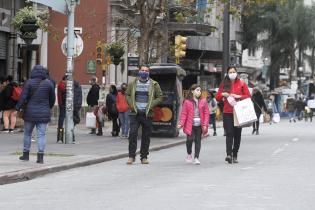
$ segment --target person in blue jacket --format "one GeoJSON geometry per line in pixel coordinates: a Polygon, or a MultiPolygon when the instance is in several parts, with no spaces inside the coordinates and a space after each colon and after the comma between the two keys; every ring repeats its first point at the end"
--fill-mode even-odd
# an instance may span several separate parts
{"type": "Polygon", "coordinates": [[[45,150],[46,140],[46,129],[48,124],[51,118],[51,114],[50,109],[54,106],[55,102],[55,91],[53,85],[51,81],[47,79],[47,74],[46,70],[43,66],[39,65],[35,65],[31,73],[30,79],[27,80],[25,84],[20,98],[16,106],[17,111],[21,109],[23,104],[27,102],[27,105],[23,115],[24,125],[23,150],[23,155],[18,159],[25,161],[29,161],[29,155],[31,144],[31,139],[32,131],[36,125],[38,148],[37,159],[37,163],[44,163],[43,158],[45,150]]]}

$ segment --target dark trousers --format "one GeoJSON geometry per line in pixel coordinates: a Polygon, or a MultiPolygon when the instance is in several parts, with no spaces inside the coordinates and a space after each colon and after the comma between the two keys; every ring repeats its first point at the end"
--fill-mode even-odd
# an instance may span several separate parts
{"type": "Polygon", "coordinates": [[[186,144],[187,152],[190,156],[192,152],[192,147],[193,141],[195,144],[195,153],[194,157],[197,158],[199,158],[199,156],[201,148],[201,135],[202,131],[201,126],[193,126],[192,129],[192,134],[189,136],[188,134],[187,137],[186,144]]]}
{"type": "Polygon", "coordinates": [[[66,114],[65,105],[59,105],[59,113],[58,124],[58,128],[63,128],[63,124],[65,119],[66,114]]]}
{"type": "Polygon", "coordinates": [[[260,123],[259,121],[261,113],[256,113],[257,118],[258,120],[254,122],[253,123],[253,130],[257,130],[258,132],[260,123]]]}
{"type": "Polygon", "coordinates": [[[116,135],[118,135],[120,130],[120,127],[118,123],[118,115],[114,115],[113,117],[112,115],[112,132],[116,135]]]}
{"type": "Polygon", "coordinates": [[[210,122],[209,120],[210,124],[212,124],[214,132],[216,132],[216,114],[214,113],[212,114],[210,114],[210,122]]]}
{"type": "Polygon", "coordinates": [[[223,120],[224,126],[226,133],[226,151],[227,155],[231,155],[237,156],[237,154],[239,150],[241,140],[241,136],[242,128],[240,127],[235,127],[234,124],[233,114],[227,113],[226,112],[223,116],[223,120]]]}
{"type": "Polygon", "coordinates": [[[152,123],[152,118],[148,117],[146,117],[145,113],[138,113],[140,114],[130,116],[130,123],[129,144],[129,157],[134,158],[135,158],[136,154],[137,147],[137,143],[138,129],[141,124],[142,127],[142,135],[141,140],[140,155],[140,159],[147,158],[147,157],[149,153],[150,139],[152,123]]]}

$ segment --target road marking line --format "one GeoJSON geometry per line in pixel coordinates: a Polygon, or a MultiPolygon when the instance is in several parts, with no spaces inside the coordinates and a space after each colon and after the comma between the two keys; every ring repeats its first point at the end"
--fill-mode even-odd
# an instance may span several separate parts
{"type": "Polygon", "coordinates": [[[292,141],[295,142],[300,140],[297,138],[293,138],[292,141]]]}
{"type": "Polygon", "coordinates": [[[246,167],[242,168],[242,170],[251,170],[255,168],[253,167],[246,167]]]}
{"type": "Polygon", "coordinates": [[[273,152],[273,155],[275,155],[283,151],[285,149],[282,148],[280,148],[276,150],[273,152]]]}

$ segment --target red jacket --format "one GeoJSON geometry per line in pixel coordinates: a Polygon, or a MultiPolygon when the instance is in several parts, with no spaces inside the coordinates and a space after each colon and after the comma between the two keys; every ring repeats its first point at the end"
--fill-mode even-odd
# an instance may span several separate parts
{"type": "Polygon", "coordinates": [[[61,81],[58,83],[57,90],[57,95],[58,101],[58,105],[65,105],[65,103],[66,97],[65,99],[66,93],[66,86],[65,81],[61,81]]]}
{"type": "MultiPolygon", "coordinates": [[[[183,130],[185,134],[190,135],[192,134],[193,121],[194,115],[194,103],[190,100],[186,100],[188,99],[184,100],[180,117],[179,124],[183,126],[183,130]]],[[[203,130],[203,134],[206,134],[208,129],[209,121],[209,110],[206,99],[202,98],[204,99],[199,99],[198,107],[200,115],[201,122],[201,126],[206,126],[206,128],[207,129],[203,130]]]]}
{"type": "Polygon", "coordinates": [[[120,91],[119,91],[116,97],[116,107],[118,112],[125,112],[129,110],[129,108],[128,103],[127,103],[125,94],[120,91]]]}
{"type": "MultiPolygon", "coordinates": [[[[231,94],[234,94],[241,95],[241,98],[237,100],[241,100],[252,97],[251,96],[248,87],[243,81],[238,78],[237,78],[231,86],[231,87],[230,91],[225,91],[231,94]]],[[[223,81],[220,85],[220,86],[216,97],[217,101],[223,100],[221,99],[224,98],[224,106],[223,113],[233,113],[233,108],[228,102],[226,98],[222,96],[222,92],[226,92],[224,91],[223,90],[223,81]]]]}

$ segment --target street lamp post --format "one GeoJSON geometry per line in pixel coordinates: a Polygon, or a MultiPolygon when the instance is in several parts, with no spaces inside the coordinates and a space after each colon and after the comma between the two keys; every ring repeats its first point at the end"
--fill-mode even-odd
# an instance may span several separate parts
{"type": "Polygon", "coordinates": [[[299,65],[297,74],[298,80],[298,89],[300,89],[302,84],[301,79],[303,71],[303,67],[301,65],[300,67],[299,65]]]}
{"type": "Polygon", "coordinates": [[[67,66],[66,73],[67,77],[66,86],[66,109],[65,130],[65,143],[68,144],[73,142],[73,132],[74,127],[73,118],[73,77],[74,63],[73,59],[74,55],[74,25],[75,9],[77,2],[76,0],[70,0],[68,6],[68,18],[67,39],[67,66]]]}

